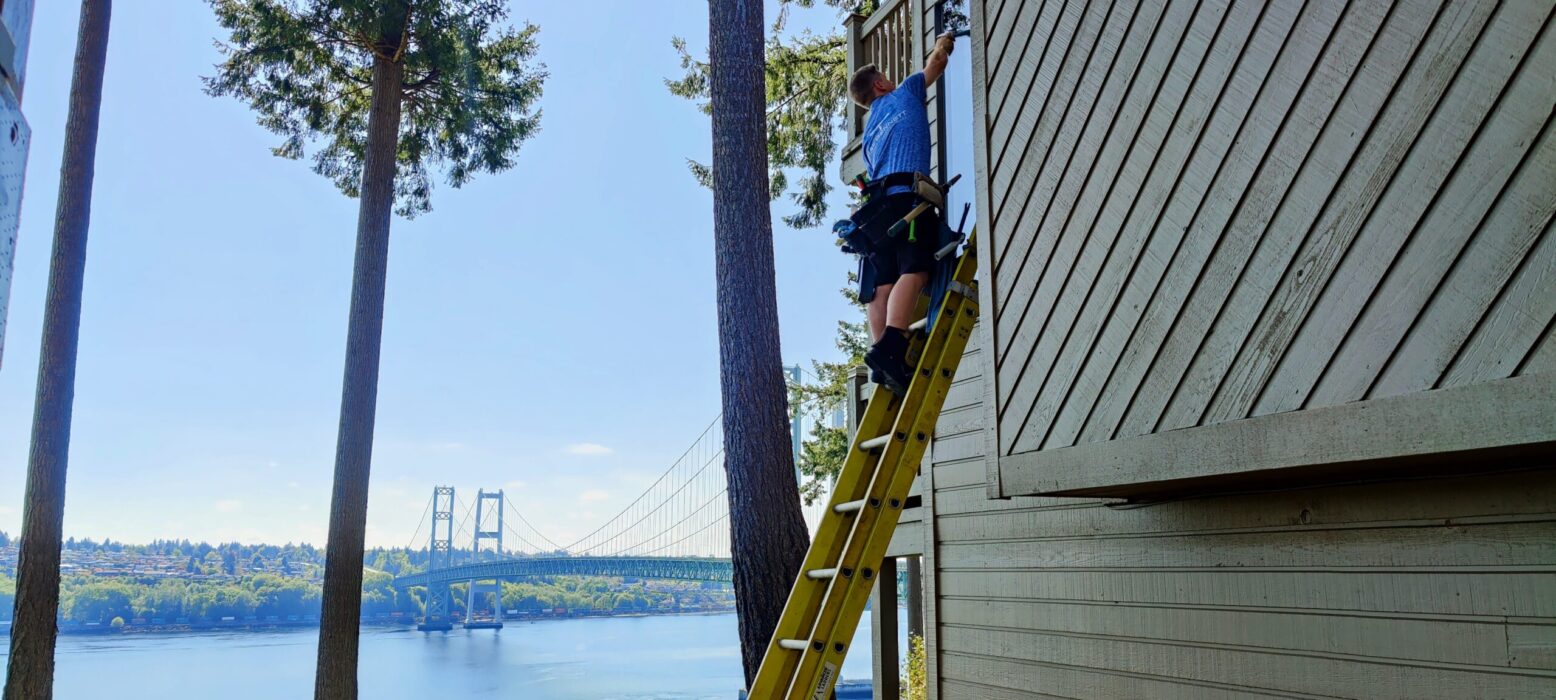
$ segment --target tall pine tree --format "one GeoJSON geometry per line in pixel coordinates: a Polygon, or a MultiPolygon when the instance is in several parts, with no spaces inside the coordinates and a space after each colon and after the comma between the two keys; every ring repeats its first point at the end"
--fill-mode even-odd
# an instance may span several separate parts
{"type": "Polygon", "coordinates": [[[15,605],[4,700],[48,700],[52,695],[66,475],[71,430],[74,386],[97,139],[112,0],[83,0],[74,63],[47,294],[17,572],[15,605]]]}
{"type": "Polygon", "coordinates": [[[780,353],[768,175],[762,0],[710,0],[710,87],[713,144],[712,177],[722,404],[734,581],[743,666],[747,685],[754,678],[809,544],[795,484],[780,353]]]}
{"type": "Polygon", "coordinates": [[[375,413],[391,212],[408,217],[430,210],[431,170],[442,169],[450,186],[458,187],[480,172],[499,172],[511,167],[522,142],[537,132],[540,114],[535,108],[546,73],[536,62],[536,27],[507,28],[504,0],[210,0],[218,21],[231,35],[220,47],[225,59],[205,84],[210,95],[234,95],[258,112],[260,124],[283,137],[276,155],[298,159],[314,144],[313,167],[348,195],[360,198],[355,259],[327,552],[315,698],[334,700],[355,698],[365,520],[375,413]]]}

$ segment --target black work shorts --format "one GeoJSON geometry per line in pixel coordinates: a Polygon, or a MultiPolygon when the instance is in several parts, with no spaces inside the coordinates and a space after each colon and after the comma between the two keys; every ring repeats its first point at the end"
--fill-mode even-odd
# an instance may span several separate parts
{"type": "MultiPolygon", "coordinates": [[[[907,228],[888,238],[886,243],[869,256],[868,262],[874,269],[874,285],[879,286],[893,284],[903,275],[907,274],[932,271],[936,263],[934,256],[938,248],[940,221],[938,214],[932,206],[917,217],[911,230],[907,228]]],[[[890,195],[881,219],[894,223],[910,212],[920,200],[910,192],[890,195]]]]}

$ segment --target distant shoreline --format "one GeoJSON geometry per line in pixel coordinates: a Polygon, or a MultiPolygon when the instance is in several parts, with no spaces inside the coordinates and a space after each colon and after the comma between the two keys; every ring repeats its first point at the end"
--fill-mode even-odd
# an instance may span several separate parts
{"type": "MultiPolygon", "coordinates": [[[[58,632],[61,636],[89,636],[182,634],[217,631],[238,632],[260,632],[318,628],[318,620],[234,620],[201,623],[165,624],[129,624],[116,628],[106,624],[82,625],[68,623],[59,625],[58,632]]],[[[503,617],[504,624],[546,621],[561,621],[577,619],[677,616],[699,616],[734,614],[734,608],[727,609],[650,612],[591,612],[503,617]]],[[[362,619],[361,628],[400,628],[414,630],[416,623],[414,618],[385,619],[362,619]]],[[[11,621],[0,621],[0,637],[10,636],[11,621]]]]}

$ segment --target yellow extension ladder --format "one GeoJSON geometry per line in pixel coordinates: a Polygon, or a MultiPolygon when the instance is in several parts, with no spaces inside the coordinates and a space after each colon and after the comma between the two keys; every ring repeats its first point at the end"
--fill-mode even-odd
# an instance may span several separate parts
{"type": "Polygon", "coordinates": [[[918,355],[915,372],[905,395],[900,396],[878,385],[859,421],[845,465],[835,484],[833,497],[816,533],[748,696],[753,700],[826,700],[830,697],[914,479],[979,313],[975,278],[976,266],[975,236],[966,245],[931,331],[924,336],[925,320],[915,323],[909,358],[918,355]]]}

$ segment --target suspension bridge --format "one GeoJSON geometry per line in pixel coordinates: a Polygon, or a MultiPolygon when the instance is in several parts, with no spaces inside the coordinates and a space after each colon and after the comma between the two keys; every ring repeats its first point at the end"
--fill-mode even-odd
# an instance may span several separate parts
{"type": "MultiPolygon", "coordinates": [[[[503,491],[478,490],[468,502],[453,486],[436,486],[412,540],[413,544],[427,528],[428,569],[395,578],[393,584],[397,589],[426,588],[425,614],[418,628],[431,631],[451,629],[456,620],[450,601],[454,584],[466,584],[465,627],[502,627],[500,581],[547,576],[595,576],[721,582],[732,581],[728,519],[729,510],[721,422],[716,418],[680,457],[628,505],[586,535],[564,543],[547,536],[506,499],[503,491]],[[469,550],[455,549],[456,541],[469,550]]],[[[806,520],[812,527],[825,508],[824,500],[806,510],[806,520]]]]}

